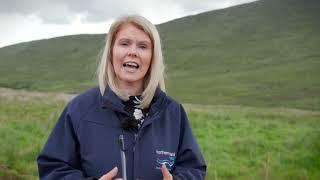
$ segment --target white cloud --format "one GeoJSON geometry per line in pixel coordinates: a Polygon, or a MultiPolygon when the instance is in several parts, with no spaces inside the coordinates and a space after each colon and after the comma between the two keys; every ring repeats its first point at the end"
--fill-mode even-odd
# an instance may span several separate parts
{"type": "Polygon", "coordinates": [[[108,21],[96,23],[83,23],[81,15],[75,16],[74,20],[68,24],[43,24],[42,20],[37,17],[32,15],[28,16],[24,16],[18,15],[6,17],[2,15],[0,17],[1,18],[5,19],[4,24],[7,24],[0,29],[0,33],[1,37],[0,46],[1,47],[16,43],[35,40],[61,36],[67,35],[78,34],[91,34],[106,33],[112,21],[108,21]]]}

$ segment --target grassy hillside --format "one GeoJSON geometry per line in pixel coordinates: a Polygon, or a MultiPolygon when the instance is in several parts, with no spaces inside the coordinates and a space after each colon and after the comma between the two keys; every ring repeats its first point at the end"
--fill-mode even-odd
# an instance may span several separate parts
{"type": "MultiPolygon", "coordinates": [[[[171,21],[158,26],[162,37],[165,59],[167,66],[167,85],[169,94],[184,102],[199,104],[216,104],[289,107],[307,109],[320,109],[320,21],[319,0],[262,0],[252,3],[216,11],[208,12],[171,21]]],[[[95,84],[95,72],[99,52],[103,45],[104,35],[79,35],[24,43],[0,49],[0,86],[6,87],[48,91],[79,92],[95,84]]]]}
{"type": "Polygon", "coordinates": [[[103,45],[104,35],[76,35],[50,39],[18,44],[0,49],[0,86],[21,89],[28,89],[50,91],[78,92],[93,85],[95,78],[95,71],[98,61],[99,52],[103,45]]]}
{"type": "Polygon", "coordinates": [[[304,1],[298,0],[264,0],[226,9],[201,14],[180,19],[160,26],[162,32],[166,32],[163,37],[166,45],[166,56],[169,66],[168,70],[170,79],[169,84],[169,92],[188,102],[194,102],[202,104],[240,104],[260,106],[280,106],[319,109],[320,105],[319,95],[320,89],[320,21],[319,1],[313,0],[304,1]]]}

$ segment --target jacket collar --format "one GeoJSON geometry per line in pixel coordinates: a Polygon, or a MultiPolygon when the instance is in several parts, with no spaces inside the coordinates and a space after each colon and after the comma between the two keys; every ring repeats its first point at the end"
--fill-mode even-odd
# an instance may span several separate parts
{"type": "MultiPolygon", "coordinates": [[[[101,96],[101,107],[104,108],[110,108],[115,111],[121,112],[127,114],[125,110],[124,112],[124,104],[123,104],[121,99],[108,87],[106,87],[103,96],[101,96]]],[[[157,114],[157,112],[159,112],[165,104],[166,94],[159,88],[157,88],[154,96],[150,106],[149,113],[151,115],[157,114]]]]}
{"type": "Polygon", "coordinates": [[[154,96],[150,106],[149,113],[149,114],[153,115],[154,114],[164,108],[161,107],[165,104],[166,101],[165,100],[166,94],[159,88],[157,88],[154,96]]]}
{"type": "Polygon", "coordinates": [[[121,99],[108,87],[106,87],[104,93],[102,97],[101,95],[101,107],[104,108],[110,108],[115,111],[124,112],[125,114],[124,107],[124,106],[121,99]]]}
{"type": "Polygon", "coordinates": [[[168,102],[169,102],[166,97],[166,94],[159,88],[157,88],[149,110],[149,114],[145,120],[145,121],[142,125],[141,129],[143,129],[147,126],[151,124],[159,115],[165,108],[166,107],[168,102]]]}

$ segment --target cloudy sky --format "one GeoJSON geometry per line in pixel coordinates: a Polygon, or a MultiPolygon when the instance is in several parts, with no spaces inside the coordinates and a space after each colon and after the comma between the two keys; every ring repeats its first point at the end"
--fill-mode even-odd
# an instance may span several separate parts
{"type": "Polygon", "coordinates": [[[0,0],[0,21],[1,25],[0,32],[0,47],[22,42],[74,34],[89,34],[106,33],[111,23],[114,18],[124,14],[139,14],[144,16],[152,22],[157,24],[188,15],[195,14],[211,10],[224,8],[240,4],[251,2],[256,0],[203,0],[199,1],[193,0],[137,0],[133,1],[127,0],[42,0],[0,0]]]}

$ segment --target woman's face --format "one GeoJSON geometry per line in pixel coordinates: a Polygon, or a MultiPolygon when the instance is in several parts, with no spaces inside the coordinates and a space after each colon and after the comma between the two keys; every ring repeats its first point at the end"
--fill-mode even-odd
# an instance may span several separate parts
{"type": "Polygon", "coordinates": [[[144,82],[144,78],[150,66],[152,55],[153,47],[152,42],[147,33],[146,33],[132,24],[125,24],[120,27],[120,29],[116,35],[114,43],[112,50],[112,60],[113,66],[117,80],[118,85],[120,88],[129,85],[142,89],[144,82]]]}

